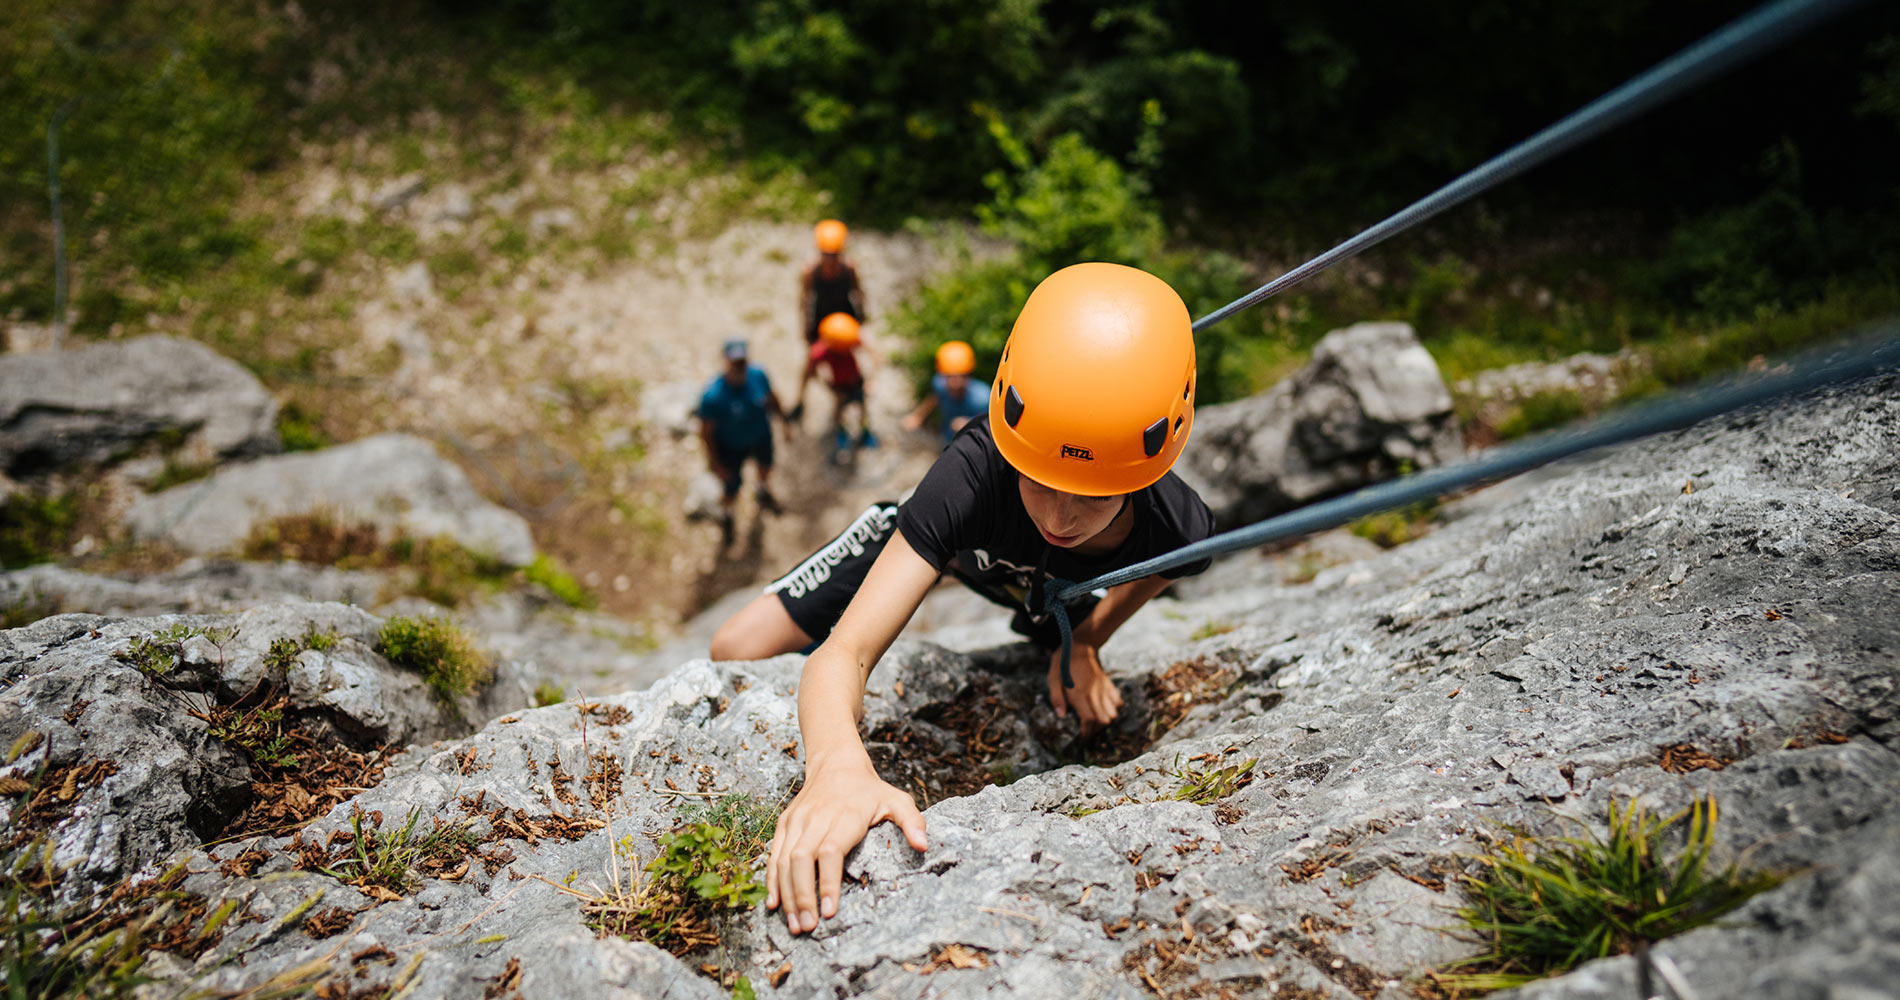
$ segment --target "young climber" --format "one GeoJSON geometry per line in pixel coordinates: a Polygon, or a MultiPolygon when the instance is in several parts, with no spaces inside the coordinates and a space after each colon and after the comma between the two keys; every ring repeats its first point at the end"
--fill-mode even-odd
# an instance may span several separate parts
{"type": "Polygon", "coordinates": [[[841,312],[862,323],[867,320],[864,295],[854,266],[843,259],[842,252],[848,235],[846,225],[835,219],[825,219],[814,228],[814,237],[820,258],[801,273],[800,296],[801,321],[808,344],[815,343],[819,336],[819,326],[823,318],[841,312]]]}
{"type": "Polygon", "coordinates": [[[963,341],[949,341],[940,346],[935,357],[937,375],[932,378],[932,392],[910,413],[902,419],[905,430],[918,430],[932,410],[942,410],[942,445],[947,448],[957,432],[972,420],[987,411],[990,388],[988,383],[970,377],[975,369],[975,355],[971,346],[963,341]]]}
{"type": "Polygon", "coordinates": [[[757,499],[762,510],[776,514],[782,510],[769,488],[774,455],[770,419],[778,418],[789,441],[794,431],[764,371],[749,364],[747,344],[744,339],[730,339],[724,345],[725,370],[707,385],[697,409],[709,470],[723,482],[720,521],[723,544],[731,544],[734,528],[734,505],[741,488],[743,463],[749,458],[758,466],[757,499]]]}
{"type": "Polygon", "coordinates": [[[825,381],[834,396],[833,427],[836,448],[841,452],[851,447],[853,439],[846,430],[845,410],[856,407],[859,431],[856,437],[857,447],[876,448],[879,442],[869,426],[865,398],[863,374],[855,352],[862,348],[869,354],[869,348],[863,345],[859,322],[848,314],[834,313],[822,319],[818,341],[811,346],[795,399],[790,419],[796,421],[802,418],[806,384],[818,376],[821,367],[826,373],[825,381]]]}
{"type": "MultiPolygon", "coordinates": [[[[1166,552],[1211,534],[1213,518],[1196,494],[1169,471],[1191,431],[1195,382],[1194,346],[1183,301],[1163,281],[1134,268],[1091,262],[1063,269],[1045,279],[1028,298],[1004,347],[986,415],[969,422],[902,505],[878,504],[722,625],[711,642],[714,659],[755,659],[817,645],[803,667],[797,707],[806,760],[806,784],[780,816],[767,867],[768,907],[781,908],[793,933],[809,932],[837,910],[843,858],[876,823],[892,821],[919,852],[927,848],[924,822],[910,795],[881,780],[857,734],[867,676],[942,573],[948,572],[993,602],[1016,610],[1013,626],[1045,650],[1058,648],[1057,628],[1040,603],[1049,579],[1083,580],[1166,552]]],[[[1074,711],[1088,732],[1114,720],[1123,698],[1100,664],[1098,648],[1138,609],[1176,578],[1204,570],[1203,561],[1108,589],[1071,605],[1073,687],[1064,687],[1057,653],[1051,653],[1047,689],[1056,715],[1074,711]]]]}

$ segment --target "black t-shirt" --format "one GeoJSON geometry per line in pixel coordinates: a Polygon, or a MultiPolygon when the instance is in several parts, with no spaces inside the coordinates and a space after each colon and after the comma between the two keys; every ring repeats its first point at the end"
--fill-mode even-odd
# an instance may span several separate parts
{"type": "MultiPolygon", "coordinates": [[[[1040,585],[1052,577],[1077,582],[1157,556],[1212,534],[1215,519],[1199,496],[1172,472],[1129,497],[1135,519],[1127,539],[1113,552],[1088,556],[1048,544],[1024,508],[1019,493],[1018,474],[996,447],[986,415],[971,421],[952,441],[897,513],[897,527],[911,547],[936,570],[950,572],[991,601],[1040,616],[1040,585]]],[[[1211,560],[1201,560],[1159,574],[1172,580],[1206,570],[1211,560]]]]}

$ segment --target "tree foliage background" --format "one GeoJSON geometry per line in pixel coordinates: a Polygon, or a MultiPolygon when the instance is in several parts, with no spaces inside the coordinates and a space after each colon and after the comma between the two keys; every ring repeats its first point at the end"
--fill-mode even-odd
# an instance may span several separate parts
{"type": "MultiPolygon", "coordinates": [[[[1015,268],[981,290],[998,303],[1054,266],[1093,256],[1171,271],[1195,305],[1239,291],[1249,273],[1323,247],[1432,188],[1752,7],[1744,0],[1606,0],[1593,4],[1288,0],[1238,5],[1166,0],[414,0],[230,6],[205,0],[17,0],[0,17],[0,312],[41,321],[48,316],[46,131],[59,121],[70,243],[93,273],[149,283],[217,267],[253,237],[229,208],[247,173],[269,170],[301,136],[373,124],[438,100],[450,116],[502,97],[523,75],[556,79],[590,103],[663,111],[679,130],[738,161],[794,166],[834,193],[839,212],[864,224],[972,213],[1018,248],[1015,268]],[[420,23],[443,51],[418,54],[413,69],[317,95],[309,32],[376,34],[420,23]],[[446,96],[429,78],[429,59],[454,62],[473,84],[446,96]]],[[[1676,309],[1732,316],[1815,301],[1843,283],[1892,288],[1900,271],[1900,185],[1890,156],[1900,132],[1900,8],[1876,2],[1501,190],[1384,262],[1404,292],[1382,298],[1425,318],[1455,309],[1502,257],[1543,269],[1540,282],[1588,272],[1597,285],[1676,309]]],[[[85,326],[96,332],[124,309],[110,280],[90,281],[85,326]]],[[[968,282],[932,291],[938,311],[967,308],[968,282]]],[[[951,328],[920,312],[929,337],[951,328]]]]}

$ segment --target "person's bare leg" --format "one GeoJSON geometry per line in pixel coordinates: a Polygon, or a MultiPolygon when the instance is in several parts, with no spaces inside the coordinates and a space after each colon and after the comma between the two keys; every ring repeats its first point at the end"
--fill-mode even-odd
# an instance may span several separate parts
{"type": "Polygon", "coordinates": [[[758,596],[720,626],[711,641],[710,656],[715,661],[741,661],[762,659],[804,649],[812,644],[813,639],[794,622],[776,594],[766,593],[758,596]]]}

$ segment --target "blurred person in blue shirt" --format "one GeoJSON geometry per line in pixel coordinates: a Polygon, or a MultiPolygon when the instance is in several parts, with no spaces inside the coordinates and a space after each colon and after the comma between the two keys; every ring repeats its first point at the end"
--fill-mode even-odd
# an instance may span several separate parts
{"type": "Polygon", "coordinates": [[[743,463],[750,458],[758,469],[757,499],[762,510],[776,514],[782,510],[769,488],[774,458],[771,419],[779,419],[789,442],[794,432],[764,370],[749,364],[747,342],[742,339],[730,339],[723,346],[726,370],[708,384],[697,409],[710,470],[723,484],[720,519],[723,540],[729,545],[733,534],[734,505],[741,488],[743,463]]]}

